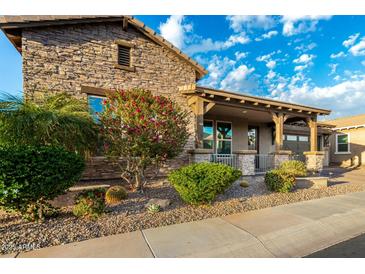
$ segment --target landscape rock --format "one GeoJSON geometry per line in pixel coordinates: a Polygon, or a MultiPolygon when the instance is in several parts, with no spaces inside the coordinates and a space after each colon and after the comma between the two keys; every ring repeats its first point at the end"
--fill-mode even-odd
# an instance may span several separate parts
{"type": "Polygon", "coordinates": [[[153,198],[149,200],[145,206],[146,208],[153,204],[159,205],[161,209],[164,209],[169,206],[171,202],[170,199],[159,199],[153,198]]]}

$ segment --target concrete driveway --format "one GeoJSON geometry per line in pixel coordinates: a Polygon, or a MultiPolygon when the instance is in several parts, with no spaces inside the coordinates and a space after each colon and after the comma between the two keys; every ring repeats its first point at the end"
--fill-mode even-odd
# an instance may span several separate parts
{"type": "Polygon", "coordinates": [[[24,253],[12,254],[9,256],[22,258],[29,257],[138,257],[142,258],[151,257],[280,257],[303,257],[361,234],[365,232],[365,192],[360,192],[319,199],[243,213],[229,216],[144,230],[130,233],[111,236],[37,250],[24,253]]]}

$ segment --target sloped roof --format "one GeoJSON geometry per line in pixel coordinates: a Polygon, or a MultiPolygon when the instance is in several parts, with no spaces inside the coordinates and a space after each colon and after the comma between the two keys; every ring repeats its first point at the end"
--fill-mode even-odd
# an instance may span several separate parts
{"type": "Polygon", "coordinates": [[[82,23],[105,22],[109,22],[127,20],[127,22],[131,24],[152,40],[175,53],[178,57],[188,62],[194,68],[197,73],[197,78],[199,79],[203,77],[207,72],[201,65],[154,31],[143,23],[132,16],[105,16],[101,15],[95,16],[88,15],[82,16],[67,15],[63,16],[30,16],[0,16],[0,27],[19,52],[21,52],[21,28],[49,26],[82,23]]]}
{"type": "Polygon", "coordinates": [[[325,121],[322,122],[324,123],[335,126],[336,128],[351,127],[363,125],[365,125],[365,114],[361,114],[359,115],[343,117],[331,120],[325,121]]]}

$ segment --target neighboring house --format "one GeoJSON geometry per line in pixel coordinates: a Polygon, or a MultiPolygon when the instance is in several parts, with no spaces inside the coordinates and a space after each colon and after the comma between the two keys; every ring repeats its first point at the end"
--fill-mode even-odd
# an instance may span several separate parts
{"type": "MultiPolygon", "coordinates": [[[[192,153],[190,158],[186,152],[179,159],[178,166],[189,160],[197,161],[211,161],[224,162],[238,167],[247,175],[273,167],[293,154],[299,159],[306,157],[308,166],[314,169],[320,169],[323,164],[325,141],[330,133],[328,128],[317,122],[318,115],[329,115],[329,110],[214,89],[196,86],[196,82],[207,73],[205,69],[155,32],[133,17],[125,16],[6,16],[0,18],[0,26],[5,34],[23,56],[23,89],[25,98],[32,98],[48,92],[67,92],[77,97],[87,99],[93,112],[102,110],[101,102],[106,90],[127,89],[138,87],[148,89],[154,93],[170,97],[180,104],[183,108],[191,111],[190,133],[191,137],[186,147],[186,151],[192,153]]],[[[89,177],[111,173],[110,166],[104,166],[104,173],[95,166],[89,177]]],[[[103,158],[102,163],[107,163],[103,158]]]]}
{"type": "Polygon", "coordinates": [[[365,165],[365,114],[354,116],[341,118],[333,120],[327,121],[325,123],[332,126],[333,133],[330,137],[330,160],[331,164],[339,165],[347,167],[352,166],[365,165]]]}

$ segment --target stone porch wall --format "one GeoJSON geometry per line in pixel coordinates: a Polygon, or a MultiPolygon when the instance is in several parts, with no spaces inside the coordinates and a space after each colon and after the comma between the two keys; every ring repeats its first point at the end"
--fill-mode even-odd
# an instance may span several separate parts
{"type": "MultiPolygon", "coordinates": [[[[109,160],[108,158],[99,156],[100,157],[94,157],[90,159],[86,162],[86,166],[82,176],[81,180],[101,180],[120,179],[121,174],[120,169],[118,164],[113,161],[109,160]]],[[[157,176],[162,177],[167,176],[169,172],[180,167],[189,164],[189,154],[184,153],[176,158],[168,161],[163,166],[162,165],[157,176]]],[[[155,173],[155,169],[149,168],[146,173],[146,177],[152,177],[155,173]]],[[[123,165],[123,159],[119,159],[119,164],[123,165]]]]}

